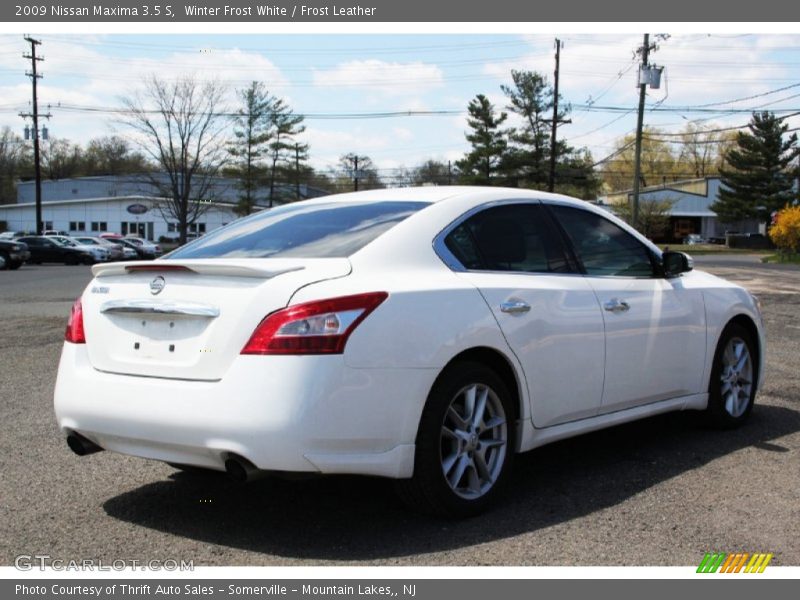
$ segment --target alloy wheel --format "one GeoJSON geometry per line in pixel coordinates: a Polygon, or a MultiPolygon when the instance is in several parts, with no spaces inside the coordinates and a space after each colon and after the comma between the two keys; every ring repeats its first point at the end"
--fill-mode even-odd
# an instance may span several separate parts
{"type": "Polygon", "coordinates": [[[739,337],[732,337],[726,346],[722,356],[722,367],[720,377],[720,393],[725,410],[731,417],[740,417],[746,411],[751,399],[753,386],[753,361],[747,343],[739,337]]]}
{"type": "Polygon", "coordinates": [[[481,384],[472,384],[463,388],[453,397],[447,410],[441,427],[440,442],[440,456],[442,472],[453,493],[465,499],[476,499],[488,493],[496,483],[502,471],[508,444],[508,423],[503,405],[497,394],[488,386],[481,384]]]}

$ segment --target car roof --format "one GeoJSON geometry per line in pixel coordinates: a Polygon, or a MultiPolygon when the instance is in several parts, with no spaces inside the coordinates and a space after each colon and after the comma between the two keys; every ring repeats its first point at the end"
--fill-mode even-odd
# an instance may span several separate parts
{"type": "Polygon", "coordinates": [[[484,200],[518,198],[543,199],[552,199],[570,203],[580,204],[584,202],[570,197],[536,190],[487,186],[419,186],[417,187],[383,188],[374,190],[343,193],[324,196],[303,202],[311,204],[320,204],[334,202],[348,202],[386,200],[397,201],[416,201],[436,203],[467,196],[475,196],[480,195],[484,200]]]}

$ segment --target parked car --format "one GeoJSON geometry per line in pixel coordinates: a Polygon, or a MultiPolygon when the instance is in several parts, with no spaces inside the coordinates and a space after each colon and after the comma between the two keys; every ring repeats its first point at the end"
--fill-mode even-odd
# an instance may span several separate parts
{"type": "Polygon", "coordinates": [[[688,245],[693,245],[704,244],[708,242],[701,235],[697,234],[690,234],[683,238],[683,244],[688,245]]]}
{"type": "Polygon", "coordinates": [[[43,233],[44,236],[68,236],[69,234],[68,232],[60,230],[45,230],[43,233]]]}
{"type": "Polygon", "coordinates": [[[138,260],[140,257],[137,249],[129,245],[124,243],[121,238],[120,239],[108,240],[106,241],[111,241],[115,245],[120,248],[123,254],[123,260],[138,260]]]}
{"type": "Polygon", "coordinates": [[[111,243],[111,242],[103,238],[86,236],[79,236],[74,238],[78,243],[86,245],[98,246],[106,249],[109,253],[109,260],[114,261],[123,260],[124,258],[122,249],[119,245],[111,243]]]}
{"type": "Polygon", "coordinates": [[[52,235],[49,238],[64,246],[75,248],[91,253],[95,262],[107,262],[110,258],[110,252],[106,247],[98,245],[83,244],[68,236],[52,235]]]}
{"type": "Polygon", "coordinates": [[[146,263],[94,265],[93,280],[71,310],[55,390],[55,414],[70,447],[81,456],[104,449],[166,462],[227,472],[241,482],[274,472],[349,473],[396,478],[403,498],[422,509],[458,517],[486,510],[506,481],[515,454],[570,436],[668,411],[696,409],[714,426],[733,428],[747,421],[763,376],[763,325],[757,301],[744,288],[693,268],[686,253],[662,251],[618,218],[583,201],[521,189],[428,187],[360,192],[293,203],[245,217],[174,251],[169,257],[146,263]]]}
{"type": "Polygon", "coordinates": [[[147,258],[156,258],[164,254],[162,249],[159,245],[138,237],[131,237],[122,238],[122,240],[130,245],[132,245],[141,250],[140,256],[144,255],[147,258]]]}
{"type": "Polygon", "coordinates": [[[3,260],[3,264],[0,269],[8,269],[13,270],[17,269],[25,262],[30,259],[30,251],[25,243],[15,239],[0,239],[0,256],[3,260]]]}
{"type": "Polygon", "coordinates": [[[121,238],[114,241],[127,249],[131,250],[136,254],[136,258],[143,260],[151,260],[156,258],[156,255],[150,246],[145,247],[137,244],[126,238],[121,238]]]}
{"type": "Polygon", "coordinates": [[[47,262],[53,262],[73,265],[80,264],[93,264],[95,261],[91,253],[80,249],[63,246],[59,244],[51,238],[44,236],[27,236],[18,239],[18,241],[23,242],[27,245],[30,252],[30,258],[28,262],[35,264],[39,264],[47,262]]]}
{"type": "MultiPolygon", "coordinates": [[[[27,235],[25,232],[17,231],[6,231],[1,233],[0,234],[0,239],[15,239],[27,235]]],[[[35,234],[30,234],[31,236],[35,234]]]]}

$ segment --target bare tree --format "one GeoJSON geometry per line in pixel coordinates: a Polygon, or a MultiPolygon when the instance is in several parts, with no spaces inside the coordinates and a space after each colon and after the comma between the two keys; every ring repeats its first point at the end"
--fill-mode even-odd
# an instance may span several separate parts
{"type": "Polygon", "coordinates": [[[85,175],[117,175],[146,172],[151,169],[143,155],[132,150],[129,142],[121,137],[114,135],[92,138],[86,146],[83,158],[85,175]]]}
{"type": "MultiPolygon", "coordinates": [[[[640,201],[639,213],[637,223],[637,229],[644,235],[650,239],[661,239],[667,236],[669,227],[671,211],[676,201],[673,197],[658,200],[644,199],[640,201]]],[[[612,206],[616,215],[628,223],[632,223],[632,207],[630,202],[626,202],[612,206]]]]}
{"type": "Polygon", "coordinates": [[[8,127],[3,127],[0,131],[0,204],[12,203],[16,202],[16,180],[32,172],[32,159],[30,145],[26,143],[8,127]]]}
{"type": "Polygon", "coordinates": [[[122,121],[138,134],[136,140],[146,154],[157,164],[161,171],[145,175],[162,199],[159,206],[165,219],[177,222],[180,244],[186,243],[188,227],[195,223],[209,208],[216,195],[215,179],[225,163],[226,155],[224,134],[228,123],[222,107],[225,90],[220,83],[213,81],[202,82],[190,76],[168,82],[153,75],[146,79],[143,89],[122,99],[127,114],[122,121]]]}
{"type": "Polygon", "coordinates": [[[681,170],[687,170],[689,177],[701,178],[711,175],[717,175],[720,162],[719,149],[724,140],[723,136],[710,127],[704,127],[690,122],[686,126],[680,138],[682,147],[677,167],[681,170]]]}
{"type": "Polygon", "coordinates": [[[68,140],[61,138],[52,138],[41,143],[41,166],[44,177],[53,180],[64,179],[78,176],[82,174],[83,158],[81,147],[72,143],[68,140]]]}
{"type": "Polygon", "coordinates": [[[351,152],[340,156],[338,169],[339,175],[340,191],[376,189],[385,187],[378,174],[378,170],[369,156],[356,154],[351,152]]]}

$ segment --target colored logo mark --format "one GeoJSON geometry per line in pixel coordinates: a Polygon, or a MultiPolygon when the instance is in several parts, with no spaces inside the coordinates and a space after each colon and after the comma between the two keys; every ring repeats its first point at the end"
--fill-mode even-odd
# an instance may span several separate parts
{"type": "Polygon", "coordinates": [[[696,571],[698,573],[763,573],[773,556],[773,553],[706,553],[696,571]]]}

